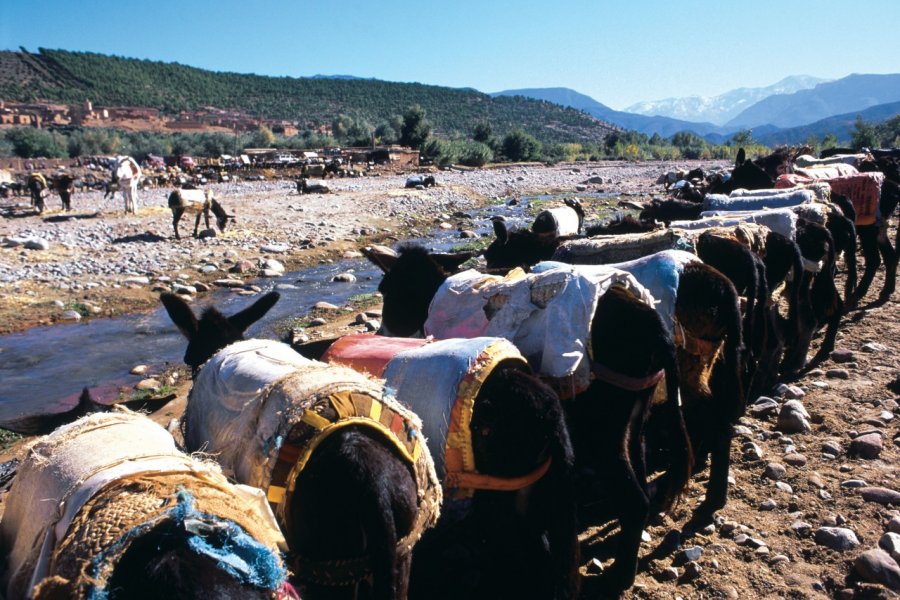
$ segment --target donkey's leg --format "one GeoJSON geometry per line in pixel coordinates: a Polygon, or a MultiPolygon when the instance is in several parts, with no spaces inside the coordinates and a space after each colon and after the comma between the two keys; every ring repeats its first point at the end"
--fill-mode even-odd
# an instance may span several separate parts
{"type": "MultiPolygon", "coordinates": [[[[198,231],[200,219],[201,219],[202,211],[198,212],[195,221],[195,225],[193,233],[193,237],[197,238],[198,234],[198,231]]],[[[207,229],[208,227],[208,218],[207,220],[207,229]]]]}
{"type": "Polygon", "coordinates": [[[885,284],[879,296],[879,301],[884,302],[888,301],[896,288],[896,279],[898,263],[898,253],[888,237],[887,231],[889,223],[885,218],[879,229],[877,239],[879,251],[885,265],[885,284]]]}
{"type": "Polygon", "coordinates": [[[865,268],[864,273],[855,292],[854,297],[857,301],[862,300],[873,280],[881,261],[878,245],[878,227],[874,225],[857,226],[857,231],[865,262],[865,268]]]}

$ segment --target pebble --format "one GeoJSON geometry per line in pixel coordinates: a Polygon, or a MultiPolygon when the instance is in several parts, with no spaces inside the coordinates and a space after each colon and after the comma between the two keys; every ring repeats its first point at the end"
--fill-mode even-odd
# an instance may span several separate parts
{"type": "Polygon", "coordinates": [[[260,251],[264,252],[275,253],[284,253],[288,251],[290,247],[285,244],[267,244],[260,247],[260,251]]]}
{"type": "Polygon", "coordinates": [[[900,567],[894,559],[886,552],[880,549],[872,549],[863,553],[856,558],[853,564],[853,570],[865,580],[883,585],[896,592],[900,592],[900,567]]]}
{"type": "Polygon", "coordinates": [[[799,433],[811,431],[811,426],[809,422],[809,415],[802,403],[798,400],[788,400],[782,407],[779,413],[776,427],[778,431],[789,433],[799,433]]]}
{"type": "Polygon", "coordinates": [[[761,417],[773,414],[778,410],[778,403],[773,399],[768,397],[762,396],[752,405],[749,408],[751,414],[756,417],[761,417]]]}
{"type": "Polygon", "coordinates": [[[787,471],[785,466],[779,463],[772,462],[767,465],[763,473],[763,477],[775,480],[780,480],[785,476],[787,471]]]}
{"type": "Polygon", "coordinates": [[[815,540],[816,543],[838,551],[845,551],[857,547],[860,543],[855,533],[850,529],[838,527],[822,527],[815,531],[815,540]]]}
{"type": "Polygon", "coordinates": [[[693,561],[699,560],[703,553],[703,548],[699,546],[694,546],[678,551],[673,558],[673,564],[678,565],[693,561]]]}
{"type": "Polygon", "coordinates": [[[890,504],[900,506],[900,492],[888,488],[875,486],[863,487],[858,490],[863,499],[870,502],[875,502],[881,504],[890,504]]]}
{"type": "Polygon", "coordinates": [[[122,280],[122,284],[143,285],[147,285],[150,283],[150,279],[145,276],[136,276],[134,277],[129,277],[122,280]]]}
{"type": "Polygon", "coordinates": [[[830,454],[834,456],[840,456],[842,453],[842,448],[839,442],[830,440],[822,443],[822,452],[830,454]]]}
{"type": "Polygon", "coordinates": [[[895,533],[900,533],[900,516],[895,515],[889,520],[887,527],[888,531],[895,533]]]}
{"type": "Polygon", "coordinates": [[[229,270],[229,272],[234,273],[246,273],[251,271],[255,268],[252,262],[248,260],[237,260],[234,264],[229,270]]]}
{"type": "Polygon", "coordinates": [[[357,280],[356,276],[352,273],[346,272],[334,276],[332,279],[333,282],[356,282],[357,280]]]}
{"type": "Polygon", "coordinates": [[[805,393],[800,387],[781,383],[777,388],[777,393],[787,399],[799,399],[805,396],[805,393]]]}
{"type": "Polygon", "coordinates": [[[868,484],[864,480],[858,479],[851,479],[840,482],[840,486],[844,488],[859,488],[866,487],[868,484]]]}
{"type": "Polygon", "coordinates": [[[854,354],[852,350],[846,349],[835,349],[831,354],[831,358],[834,362],[839,363],[844,363],[852,361],[854,358],[854,354]]]}
{"type": "Polygon", "coordinates": [[[321,326],[327,324],[328,321],[326,319],[319,317],[320,318],[316,318],[312,319],[309,323],[309,326],[313,327],[316,326],[321,326]]]}
{"type": "Polygon", "coordinates": [[[59,315],[59,319],[65,321],[79,321],[82,319],[82,315],[78,312],[74,310],[66,310],[59,315]]]}
{"type": "Polygon", "coordinates": [[[889,349],[888,347],[882,344],[875,342],[871,342],[863,345],[862,350],[869,353],[884,352],[888,351],[889,349]]]}
{"type": "Polygon", "coordinates": [[[776,500],[769,498],[762,503],[759,508],[762,511],[769,511],[774,510],[778,506],[776,500]]]}
{"type": "Polygon", "coordinates": [[[683,579],[687,581],[692,580],[698,577],[702,571],[702,567],[696,561],[692,561],[685,564],[684,567],[683,579]]]}
{"type": "Polygon", "coordinates": [[[603,564],[600,560],[596,558],[592,558],[588,563],[586,567],[588,574],[601,574],[604,570],[603,564]]]}
{"type": "Polygon", "coordinates": [[[849,371],[846,369],[829,369],[825,374],[827,378],[838,379],[842,379],[844,380],[849,379],[850,375],[849,371]]]}
{"type": "Polygon", "coordinates": [[[44,239],[40,238],[30,238],[24,242],[23,246],[27,249],[36,250],[48,250],[50,247],[50,242],[44,239]]]}
{"type": "Polygon", "coordinates": [[[849,447],[848,455],[855,457],[866,459],[873,459],[878,458],[883,448],[882,436],[877,433],[868,433],[859,436],[852,440],[849,447]]]}
{"type": "Polygon", "coordinates": [[[321,301],[312,306],[313,309],[322,310],[336,311],[341,309],[339,307],[331,303],[323,301],[321,301]]]}
{"type": "Polygon", "coordinates": [[[783,554],[777,554],[772,556],[770,560],[769,564],[773,566],[778,564],[790,562],[790,558],[783,554]]]}
{"type": "Polygon", "coordinates": [[[162,386],[158,380],[152,378],[148,378],[140,381],[133,387],[137,390],[148,390],[152,391],[160,388],[162,386]]]}
{"type": "Polygon", "coordinates": [[[779,490],[788,494],[793,494],[793,490],[791,486],[787,483],[782,481],[778,481],[775,485],[779,490]]]}
{"type": "Polygon", "coordinates": [[[678,579],[680,575],[679,569],[675,567],[666,567],[661,570],[657,575],[657,579],[662,582],[670,581],[674,581],[678,579]]]}
{"type": "Polygon", "coordinates": [[[131,369],[130,373],[136,375],[143,375],[149,369],[148,365],[142,364],[137,365],[131,369]]]}
{"type": "Polygon", "coordinates": [[[761,460],[763,456],[763,451],[761,447],[754,442],[747,442],[742,446],[742,450],[745,460],[751,461],[756,460],[761,460]]]}
{"type": "Polygon", "coordinates": [[[895,561],[900,559],[900,534],[892,532],[888,532],[883,534],[878,543],[879,547],[889,553],[895,561]]]}
{"type": "Polygon", "coordinates": [[[233,288],[242,288],[246,285],[242,280],[232,279],[219,279],[214,281],[213,280],[213,284],[220,287],[233,288]]]}
{"type": "Polygon", "coordinates": [[[790,529],[795,533],[801,536],[805,536],[809,534],[812,530],[812,525],[806,522],[798,520],[791,524],[790,529]]]}
{"type": "Polygon", "coordinates": [[[806,465],[808,461],[807,457],[805,455],[797,453],[792,453],[784,456],[784,461],[790,465],[796,467],[801,467],[806,465]]]}

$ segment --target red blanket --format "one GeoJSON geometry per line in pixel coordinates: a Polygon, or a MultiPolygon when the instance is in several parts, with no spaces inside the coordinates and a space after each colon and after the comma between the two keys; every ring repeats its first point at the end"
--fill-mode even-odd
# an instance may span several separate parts
{"type": "MultiPolygon", "coordinates": [[[[879,216],[878,209],[882,187],[885,177],[882,173],[865,172],[852,175],[819,180],[827,182],[831,187],[833,192],[846,196],[850,199],[857,214],[855,225],[870,225],[875,223],[879,216]]],[[[781,189],[794,187],[812,182],[810,178],[796,174],[785,174],[778,177],[775,183],[775,187],[781,189]]]]}
{"type": "Polygon", "coordinates": [[[320,359],[323,362],[345,365],[355,370],[380,378],[387,364],[397,353],[407,350],[420,347],[433,341],[433,339],[403,338],[386,337],[369,334],[353,334],[342,337],[334,342],[320,359]]]}

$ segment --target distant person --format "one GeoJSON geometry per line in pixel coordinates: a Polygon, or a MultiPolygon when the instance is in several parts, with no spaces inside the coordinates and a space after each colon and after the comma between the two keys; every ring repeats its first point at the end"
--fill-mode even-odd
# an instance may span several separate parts
{"type": "Polygon", "coordinates": [[[63,210],[67,212],[71,210],[71,197],[75,190],[75,178],[67,171],[62,171],[55,179],[55,188],[61,199],[63,210]]]}

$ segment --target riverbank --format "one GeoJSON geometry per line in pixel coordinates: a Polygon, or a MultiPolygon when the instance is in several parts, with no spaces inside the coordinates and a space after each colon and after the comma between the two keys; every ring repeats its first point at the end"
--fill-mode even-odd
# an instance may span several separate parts
{"type": "Polygon", "coordinates": [[[655,181],[658,174],[675,166],[669,163],[642,163],[598,162],[554,166],[530,165],[435,173],[438,186],[420,190],[404,188],[405,175],[328,180],[329,194],[297,195],[294,183],[288,180],[215,184],[208,186],[236,221],[210,239],[192,239],[193,217],[186,214],[180,224],[181,240],[175,240],[167,199],[170,189],[141,190],[137,216],[123,213],[121,195],[105,200],[101,191],[75,194],[72,213],[61,213],[58,197],[51,196],[43,216],[34,214],[24,197],[0,200],[0,322],[0,334],[58,322],[113,316],[155,308],[159,292],[175,289],[188,295],[201,295],[219,279],[245,282],[283,270],[293,271],[357,255],[360,248],[371,243],[389,243],[439,228],[470,231],[474,226],[467,213],[483,205],[524,195],[566,192],[608,192],[630,194],[661,193],[655,181]]]}

